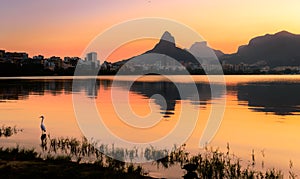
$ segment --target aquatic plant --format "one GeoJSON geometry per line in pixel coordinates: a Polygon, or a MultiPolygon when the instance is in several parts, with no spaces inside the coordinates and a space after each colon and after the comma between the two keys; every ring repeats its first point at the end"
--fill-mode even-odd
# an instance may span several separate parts
{"type": "Polygon", "coordinates": [[[21,148],[18,146],[17,146],[13,148],[5,148],[1,147],[0,150],[0,160],[34,160],[38,158],[38,153],[33,149],[27,149],[21,148]]]}
{"type": "Polygon", "coordinates": [[[0,148],[0,178],[39,178],[42,176],[47,176],[47,178],[90,178],[146,178],[142,168],[138,165],[137,167],[132,164],[127,164],[121,167],[114,168],[114,165],[110,165],[109,167],[105,167],[102,163],[80,163],[72,162],[70,157],[65,155],[59,155],[55,156],[48,154],[46,158],[42,158],[34,149],[27,149],[21,148],[18,146],[11,148],[0,148]]]}
{"type": "Polygon", "coordinates": [[[13,135],[19,133],[17,132],[21,132],[24,130],[22,129],[17,129],[15,125],[14,127],[9,126],[5,126],[3,125],[0,129],[0,137],[4,136],[5,137],[9,137],[13,135]]]}
{"type": "Polygon", "coordinates": [[[78,163],[93,163],[101,168],[110,168],[108,169],[121,172],[125,172],[128,170],[132,173],[141,173],[145,174],[139,166],[135,167],[131,163],[127,163],[123,162],[124,157],[133,158],[138,155],[136,150],[128,150],[121,148],[114,147],[112,143],[111,147],[103,144],[99,145],[95,142],[90,142],[84,137],[80,140],[75,138],[61,137],[57,138],[53,138],[49,135],[44,140],[43,138],[41,146],[43,152],[40,157],[46,160],[53,161],[72,161],[78,163]],[[114,157],[108,157],[108,155],[113,156],[114,157]],[[102,153],[108,154],[106,156],[102,153]],[[49,143],[46,141],[50,141],[49,143]]]}
{"type": "MultiPolygon", "coordinates": [[[[213,178],[225,178],[242,179],[246,178],[269,179],[279,179],[284,177],[283,172],[280,170],[274,168],[264,169],[264,162],[262,161],[261,166],[262,170],[257,169],[258,162],[256,160],[255,151],[252,150],[250,159],[247,165],[243,164],[240,158],[239,158],[230,152],[230,146],[227,144],[227,151],[223,152],[218,149],[205,147],[205,149],[200,151],[197,155],[191,155],[187,150],[185,144],[179,147],[175,146],[171,152],[167,150],[157,149],[151,145],[143,150],[137,148],[127,149],[117,147],[113,144],[109,145],[104,143],[100,145],[96,142],[91,142],[87,139],[83,137],[81,140],[66,137],[52,138],[48,135],[42,141],[43,145],[41,145],[43,151],[40,155],[33,149],[21,149],[17,146],[16,148],[0,148],[0,160],[40,160],[58,163],[69,162],[80,164],[84,163],[96,166],[100,169],[106,169],[120,173],[128,173],[142,175],[146,175],[147,174],[141,166],[134,165],[133,163],[124,163],[124,158],[134,162],[135,158],[143,157],[147,160],[154,160],[153,163],[159,167],[168,168],[175,165],[179,165],[182,169],[186,171],[184,178],[202,178],[206,179],[213,178]]],[[[288,175],[290,179],[294,179],[298,177],[293,171],[293,163],[290,161],[290,170],[288,175]]],[[[261,151],[263,157],[265,156],[264,151],[261,151]]]]}
{"type": "MultiPolygon", "coordinates": [[[[186,174],[182,177],[187,178],[202,178],[206,179],[213,178],[242,179],[246,178],[269,179],[280,179],[284,177],[283,173],[279,170],[274,168],[268,169],[264,171],[260,171],[256,169],[256,164],[254,150],[252,153],[250,163],[246,166],[242,166],[241,159],[230,153],[230,148],[228,144],[227,148],[227,152],[222,152],[217,149],[209,148],[211,149],[206,148],[200,153],[196,155],[190,155],[186,150],[184,145],[175,151],[170,153],[168,156],[163,159],[156,161],[155,163],[160,166],[167,168],[173,165],[179,164],[182,168],[186,170],[186,174]]],[[[296,178],[296,174],[293,172],[292,163],[290,165],[289,178],[296,178]]]]}

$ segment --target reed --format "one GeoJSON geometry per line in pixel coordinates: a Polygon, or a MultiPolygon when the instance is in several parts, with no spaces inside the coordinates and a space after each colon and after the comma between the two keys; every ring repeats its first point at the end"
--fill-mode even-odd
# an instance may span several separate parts
{"type": "MultiPolygon", "coordinates": [[[[167,168],[173,165],[179,164],[182,168],[186,170],[186,174],[182,177],[187,178],[201,178],[206,179],[215,178],[224,179],[222,178],[229,179],[279,179],[284,178],[282,171],[274,168],[268,169],[264,171],[260,171],[256,169],[256,165],[255,154],[252,150],[251,160],[247,166],[242,166],[241,159],[232,154],[231,155],[229,144],[226,152],[222,152],[217,149],[210,148],[209,150],[206,146],[203,152],[191,156],[186,150],[184,145],[175,151],[170,153],[168,156],[160,160],[156,161],[156,164],[167,168]]],[[[293,179],[297,177],[297,176],[293,171],[292,161],[290,164],[289,178],[293,179]]]]}
{"type": "Polygon", "coordinates": [[[38,153],[33,149],[27,149],[21,148],[18,146],[17,146],[13,148],[5,148],[1,147],[0,150],[0,159],[3,160],[22,160],[20,161],[29,160],[34,160],[38,158],[38,153]]]}
{"type": "MultiPolygon", "coordinates": [[[[207,147],[196,155],[191,155],[186,149],[186,144],[178,147],[174,146],[172,151],[157,149],[151,145],[143,150],[137,148],[127,149],[116,147],[113,143],[112,145],[102,144],[100,145],[96,142],[90,142],[85,136],[80,140],[73,138],[65,137],[53,138],[49,135],[43,139],[41,145],[43,152],[39,154],[33,149],[22,149],[18,146],[14,148],[0,148],[0,160],[40,160],[58,163],[69,162],[91,164],[101,169],[105,169],[119,173],[127,173],[141,175],[147,174],[141,166],[137,166],[132,163],[135,159],[142,157],[147,160],[151,161],[159,167],[168,168],[175,165],[179,165],[187,172],[182,178],[196,178],[211,179],[209,178],[242,179],[248,178],[253,179],[280,179],[285,177],[281,170],[273,168],[265,169],[263,160],[260,167],[264,170],[258,170],[255,152],[256,151],[252,150],[251,157],[247,165],[241,164],[241,159],[231,153],[229,143],[227,146],[227,151],[223,152],[216,149],[207,147]],[[128,159],[132,162],[124,163],[125,159],[128,159]]],[[[7,136],[11,136],[11,134],[19,130],[15,128],[2,126],[1,132],[7,136]]],[[[293,163],[290,161],[288,177],[292,179],[298,178],[293,169],[293,163]]],[[[261,156],[265,156],[264,150],[261,156]]]]}

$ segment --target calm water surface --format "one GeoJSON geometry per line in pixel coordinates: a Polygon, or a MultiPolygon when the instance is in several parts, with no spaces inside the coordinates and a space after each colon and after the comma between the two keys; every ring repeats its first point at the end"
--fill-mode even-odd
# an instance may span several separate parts
{"type": "MultiPolygon", "coordinates": [[[[300,117],[300,76],[294,75],[290,76],[225,76],[227,90],[224,94],[220,92],[212,100],[210,86],[205,76],[193,76],[201,100],[195,100],[193,92],[181,97],[174,83],[161,76],[146,76],[133,83],[128,93],[126,87],[133,78],[129,76],[112,86],[113,77],[98,77],[94,86],[94,79],[80,78],[82,86],[72,87],[72,77],[50,77],[0,78],[0,125],[10,125],[22,128],[23,132],[8,138],[0,138],[1,146],[14,146],[19,145],[39,149],[41,131],[39,126],[40,122],[39,116],[44,114],[47,131],[52,137],[76,137],[80,138],[84,135],[74,113],[72,95],[80,96],[83,104],[90,101],[94,102],[103,122],[114,135],[132,142],[145,142],[158,140],[170,132],[176,125],[180,117],[182,107],[191,112],[199,112],[199,117],[195,130],[186,142],[189,150],[197,153],[199,141],[210,113],[212,104],[216,103],[220,100],[226,100],[225,113],[219,130],[209,145],[225,150],[228,142],[232,151],[246,162],[251,159],[251,151],[254,150],[258,162],[264,160],[266,167],[282,168],[285,174],[289,167],[289,160],[293,161],[295,170],[300,174],[300,117]],[[134,114],[145,118],[144,120],[149,123],[156,122],[152,127],[143,129],[132,127],[121,121],[112,104],[111,95],[112,89],[117,93],[119,109],[122,113],[122,106],[127,104],[123,97],[129,94],[130,106],[134,114]],[[151,112],[156,121],[146,121],[151,112]],[[261,153],[263,150],[265,154],[264,158],[261,153]]],[[[183,85],[188,86],[192,82],[185,80],[186,76],[171,76],[170,78],[183,85]]],[[[157,171],[150,167],[154,175],[172,177],[175,172],[157,171]]],[[[109,136],[101,136],[103,143],[113,142],[109,136]]],[[[89,111],[86,112],[86,125],[89,125],[89,111]]],[[[186,115],[181,117],[188,122],[190,116],[186,115]]],[[[211,85],[219,85],[218,82],[211,85]]]]}

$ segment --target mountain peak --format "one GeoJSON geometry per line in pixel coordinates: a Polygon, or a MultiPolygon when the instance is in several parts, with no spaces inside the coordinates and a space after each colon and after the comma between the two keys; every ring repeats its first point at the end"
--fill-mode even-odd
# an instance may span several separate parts
{"type": "Polygon", "coordinates": [[[219,57],[225,54],[219,50],[215,50],[211,48],[208,46],[206,41],[202,41],[200,42],[196,42],[191,46],[189,50],[195,57],[210,58],[215,56],[219,57]]]}
{"type": "Polygon", "coordinates": [[[207,42],[206,41],[202,41],[200,42],[196,42],[193,44],[192,45],[190,48],[202,46],[207,46],[207,42]]]}
{"type": "Polygon", "coordinates": [[[170,32],[166,31],[165,31],[161,38],[161,40],[167,41],[171,43],[175,44],[175,39],[171,34],[170,32]]]}
{"type": "MultiPolygon", "coordinates": [[[[164,32],[159,42],[154,47],[154,48],[146,52],[145,53],[145,54],[150,53],[163,54],[176,60],[179,62],[183,62],[188,63],[186,62],[198,63],[197,59],[190,53],[186,50],[176,47],[175,40],[175,39],[171,34],[171,33],[167,31],[165,32],[164,32]]],[[[161,61],[161,59],[156,59],[159,61],[161,61]]]]}
{"type": "Polygon", "coordinates": [[[276,33],[274,34],[276,35],[295,35],[285,30],[284,30],[276,33]]]}

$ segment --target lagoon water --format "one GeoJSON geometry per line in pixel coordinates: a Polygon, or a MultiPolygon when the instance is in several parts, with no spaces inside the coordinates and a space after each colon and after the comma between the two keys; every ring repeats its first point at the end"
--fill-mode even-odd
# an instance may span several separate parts
{"type": "MultiPolygon", "coordinates": [[[[84,77],[78,78],[80,85],[73,86],[73,77],[34,77],[0,78],[0,125],[15,126],[24,130],[8,138],[0,138],[1,146],[14,146],[18,145],[39,150],[41,132],[39,115],[44,115],[47,132],[52,137],[73,137],[92,136],[95,126],[91,118],[92,113],[88,107],[91,102],[102,120],[101,121],[111,133],[121,139],[135,143],[146,143],[159,140],[171,132],[182,119],[184,127],[180,130],[187,128],[193,114],[198,113],[196,127],[190,131],[187,140],[182,142],[187,143],[187,149],[193,153],[199,151],[199,141],[205,128],[206,123],[213,112],[220,112],[222,117],[219,129],[208,145],[225,151],[227,143],[229,143],[231,152],[240,157],[246,165],[251,158],[251,153],[254,149],[257,164],[264,161],[265,168],[281,168],[286,175],[289,168],[289,160],[293,161],[295,172],[300,175],[300,117],[300,75],[265,75],[255,76],[242,75],[244,76],[225,76],[226,91],[221,91],[212,97],[211,85],[219,85],[218,81],[209,84],[206,76],[191,76],[194,81],[186,80],[188,76],[144,76],[136,81],[128,88],[134,77],[126,76],[116,82],[113,76],[102,76],[95,79],[84,77]],[[184,86],[195,85],[199,95],[199,99],[195,98],[196,94],[192,91],[181,97],[177,84],[184,86]],[[220,101],[225,101],[224,111],[212,111],[214,103],[218,105],[220,101]],[[130,120],[132,115],[136,116],[140,119],[130,120]],[[135,126],[131,126],[130,122],[136,122],[135,126]],[[74,105],[74,95],[77,100],[74,105]],[[144,125],[143,129],[137,125],[144,125]],[[129,102],[125,100],[128,95],[129,102]],[[81,115],[77,113],[81,110],[81,115]]],[[[150,167],[154,175],[171,177],[174,172],[158,171],[150,167]]],[[[115,143],[111,137],[104,134],[98,138],[105,143],[115,143]]],[[[174,135],[180,138],[181,133],[174,135]]],[[[182,131],[183,135],[187,131],[182,131]]]]}

